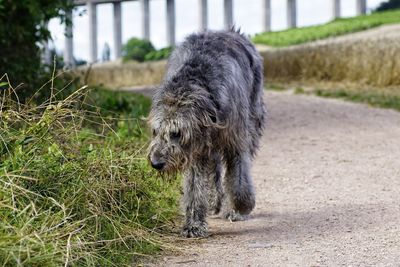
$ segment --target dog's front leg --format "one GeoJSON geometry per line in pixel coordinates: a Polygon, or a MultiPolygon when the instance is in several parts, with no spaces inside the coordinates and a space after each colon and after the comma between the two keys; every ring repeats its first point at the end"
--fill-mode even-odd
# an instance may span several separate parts
{"type": "Polygon", "coordinates": [[[204,173],[204,168],[201,166],[194,166],[184,172],[184,187],[183,206],[185,213],[185,224],[183,228],[182,235],[186,237],[203,237],[207,236],[208,230],[206,219],[208,198],[207,197],[207,188],[204,173]]]}

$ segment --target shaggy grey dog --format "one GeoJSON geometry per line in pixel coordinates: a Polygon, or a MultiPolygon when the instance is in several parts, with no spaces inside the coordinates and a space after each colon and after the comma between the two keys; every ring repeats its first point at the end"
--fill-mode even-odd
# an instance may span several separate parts
{"type": "Polygon", "coordinates": [[[249,169],[252,158],[255,154],[264,127],[265,109],[263,102],[263,70],[262,59],[249,40],[237,31],[229,31],[213,32],[209,31],[190,35],[170,56],[165,77],[161,86],[155,93],[149,121],[154,134],[149,149],[149,160],[154,168],[164,172],[174,172],[182,171],[184,175],[184,190],[183,203],[186,219],[182,234],[187,237],[202,237],[207,235],[207,225],[206,220],[207,210],[217,214],[223,205],[223,216],[232,221],[244,219],[255,207],[255,196],[249,169]]]}

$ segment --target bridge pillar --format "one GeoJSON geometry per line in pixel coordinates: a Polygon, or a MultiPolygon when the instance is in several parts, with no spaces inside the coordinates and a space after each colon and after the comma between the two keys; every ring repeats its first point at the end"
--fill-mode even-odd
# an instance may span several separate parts
{"type": "Polygon", "coordinates": [[[356,3],[356,9],[357,15],[361,15],[366,14],[366,9],[367,5],[366,4],[366,0],[357,0],[356,3]]]}
{"type": "Polygon", "coordinates": [[[271,31],[271,0],[263,0],[263,31],[267,32],[270,31],[271,31]]]}
{"type": "Polygon", "coordinates": [[[89,62],[93,63],[97,62],[97,15],[96,4],[90,1],[88,2],[87,3],[87,7],[89,19],[89,51],[90,49],[89,62]]]}
{"type": "Polygon", "coordinates": [[[169,46],[174,46],[175,44],[175,1],[173,0],[166,0],[167,18],[167,42],[169,46]]]}
{"type": "Polygon", "coordinates": [[[117,59],[121,57],[122,45],[122,31],[121,12],[121,2],[115,2],[114,4],[113,2],[114,18],[114,22],[113,20],[114,28],[114,33],[113,31],[114,37],[114,43],[115,59],[117,59]]]}
{"type": "Polygon", "coordinates": [[[208,19],[207,0],[199,0],[199,20],[200,30],[206,30],[208,27],[208,19]]]}
{"type": "Polygon", "coordinates": [[[233,0],[224,0],[224,27],[226,30],[230,29],[233,25],[233,0]]]}
{"type": "Polygon", "coordinates": [[[287,24],[288,28],[293,28],[297,27],[297,11],[296,0],[287,0],[287,24]]]}
{"type": "Polygon", "coordinates": [[[140,0],[141,10],[142,29],[142,35],[143,39],[148,40],[150,40],[150,15],[149,0],[140,0]]]}
{"type": "Polygon", "coordinates": [[[340,17],[341,9],[341,4],[340,0],[332,0],[332,19],[335,19],[340,17]]]}
{"type": "Polygon", "coordinates": [[[73,67],[75,64],[73,56],[73,37],[72,18],[72,11],[68,11],[66,14],[67,20],[69,20],[71,24],[66,24],[65,27],[65,34],[64,32],[65,38],[65,45],[63,53],[64,61],[64,66],[67,68],[73,67]]]}

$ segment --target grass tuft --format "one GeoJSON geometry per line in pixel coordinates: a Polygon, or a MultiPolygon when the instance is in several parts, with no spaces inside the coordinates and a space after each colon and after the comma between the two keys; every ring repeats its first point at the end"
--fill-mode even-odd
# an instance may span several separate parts
{"type": "Polygon", "coordinates": [[[138,260],[137,256],[151,253],[165,246],[161,234],[171,223],[177,212],[176,206],[179,188],[177,179],[163,179],[149,168],[145,158],[145,152],[148,136],[142,117],[147,116],[151,101],[143,96],[127,93],[117,93],[99,89],[89,91],[83,87],[64,98],[56,100],[57,90],[51,82],[53,96],[38,105],[28,101],[23,105],[16,100],[14,89],[7,83],[0,80],[0,266],[131,266],[138,260]]]}

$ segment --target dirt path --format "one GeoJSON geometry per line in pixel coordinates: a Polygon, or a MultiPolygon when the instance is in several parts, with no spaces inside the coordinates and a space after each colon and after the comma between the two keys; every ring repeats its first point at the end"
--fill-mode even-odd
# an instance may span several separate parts
{"type": "Polygon", "coordinates": [[[205,240],[187,241],[180,243],[187,253],[177,256],[164,256],[157,266],[378,266],[400,266],[400,113],[394,111],[372,108],[362,105],[333,100],[287,93],[267,92],[266,97],[269,113],[268,127],[262,142],[262,146],[252,170],[257,192],[257,206],[249,221],[231,223],[220,219],[212,218],[208,220],[212,236],[205,240]]]}

